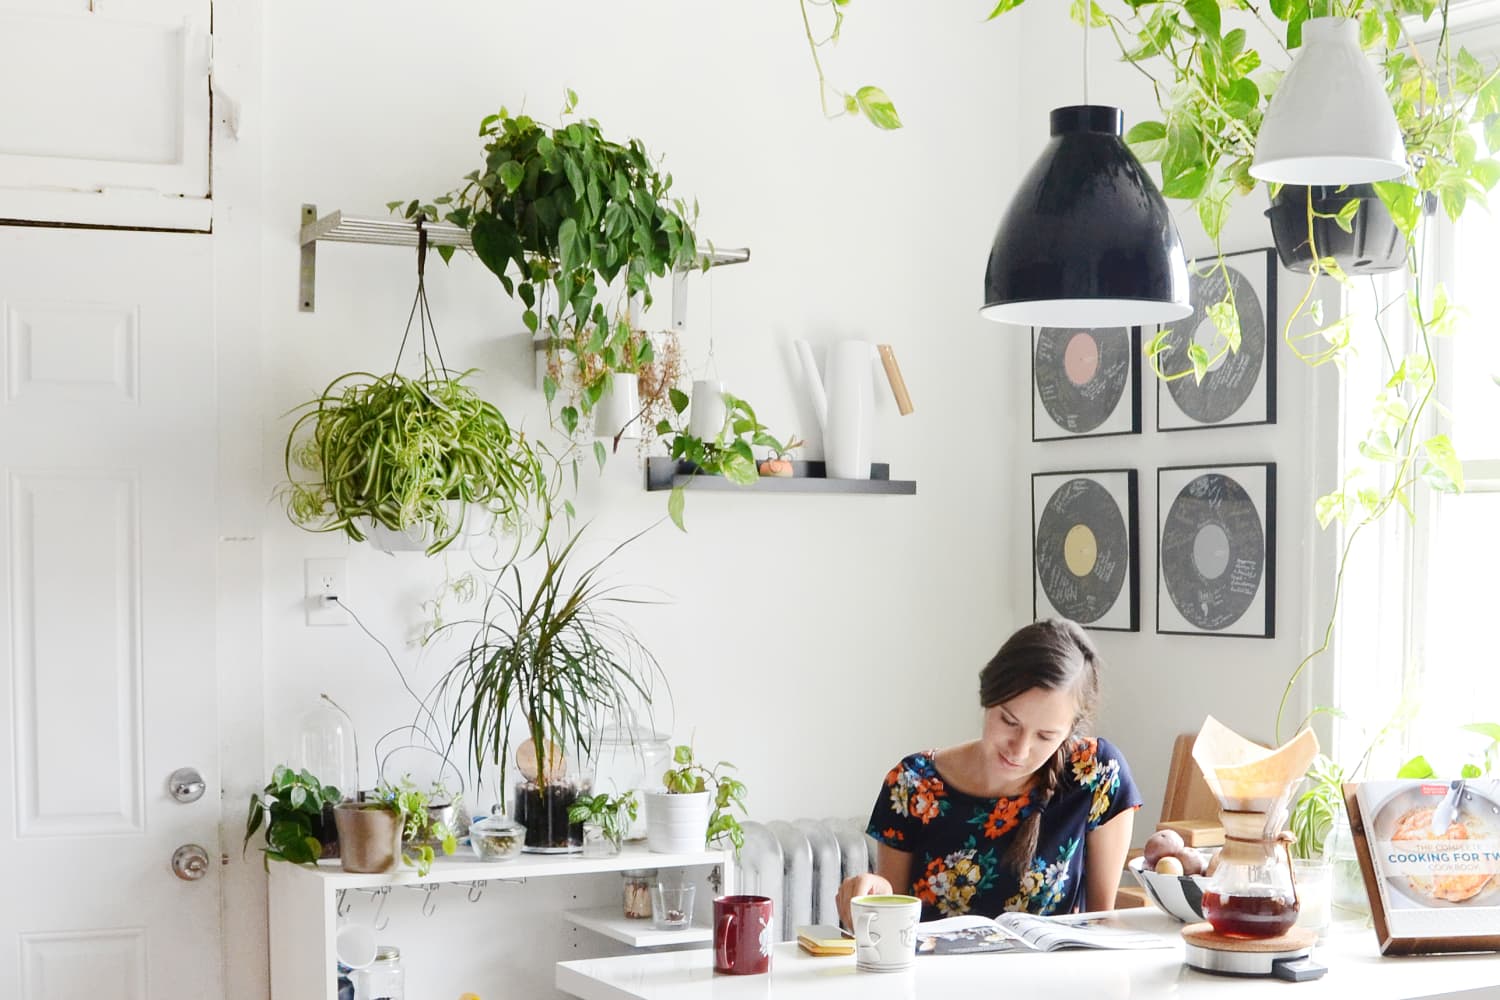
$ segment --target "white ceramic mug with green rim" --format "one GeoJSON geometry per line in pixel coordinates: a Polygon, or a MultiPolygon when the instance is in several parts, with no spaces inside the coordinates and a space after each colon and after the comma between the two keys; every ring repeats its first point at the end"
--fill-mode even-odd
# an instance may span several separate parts
{"type": "Polygon", "coordinates": [[[922,904],[918,898],[910,895],[867,895],[853,898],[851,908],[856,945],[856,964],[861,971],[894,972],[909,968],[915,960],[916,940],[916,927],[920,919],[922,904]]]}

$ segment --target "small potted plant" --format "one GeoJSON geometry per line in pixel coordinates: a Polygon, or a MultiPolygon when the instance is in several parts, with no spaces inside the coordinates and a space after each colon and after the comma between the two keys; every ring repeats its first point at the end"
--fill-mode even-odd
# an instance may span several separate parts
{"type": "Polygon", "coordinates": [[[762,440],[772,453],[758,464],[757,471],[761,477],[789,478],[795,475],[790,454],[805,443],[794,436],[784,444],[778,442],[768,434],[763,434],[762,440]]]}
{"type": "Polygon", "coordinates": [[[397,803],[376,792],[372,798],[361,801],[351,799],[342,802],[334,809],[340,844],[340,861],[344,871],[354,873],[385,873],[394,870],[401,855],[404,818],[397,803]]]}
{"type": "Polygon", "coordinates": [[[244,850],[248,847],[255,833],[265,825],[264,861],[267,867],[272,860],[311,865],[323,857],[337,856],[338,844],[331,812],[341,797],[340,790],[332,785],[323,785],[306,770],[295,771],[283,764],[274,769],[271,780],[262,791],[251,795],[244,838],[244,850]]]}
{"type": "Polygon", "coordinates": [[[744,845],[744,832],[734,811],[746,812],[744,801],[746,790],[744,783],[722,772],[735,768],[724,760],[710,768],[696,762],[691,745],[680,745],[674,748],[674,765],[663,774],[664,791],[646,792],[646,816],[648,849],[656,853],[689,853],[703,850],[705,846],[726,838],[737,851],[744,845]]]}
{"type": "MultiPolygon", "coordinates": [[[[724,392],[725,418],[717,434],[711,440],[692,433],[687,426],[675,427],[670,419],[663,418],[657,423],[656,432],[667,444],[670,457],[690,469],[693,474],[719,475],[738,485],[750,485],[757,481],[759,474],[753,446],[769,448],[780,458],[803,443],[792,437],[785,446],[760,423],[751,405],[746,400],[724,392]]],[[[668,501],[669,515],[679,529],[684,530],[685,487],[678,485],[671,489],[668,501]]],[[[669,390],[669,398],[678,421],[691,404],[688,395],[675,387],[669,390]]],[[[775,475],[790,474],[789,461],[785,473],[777,471],[775,475]]]]}
{"type": "Polygon", "coordinates": [[[404,863],[416,869],[419,876],[427,876],[435,859],[435,848],[440,848],[445,855],[452,855],[456,849],[456,837],[446,822],[440,818],[452,805],[451,797],[440,801],[416,787],[408,777],[403,777],[396,785],[383,784],[375,793],[376,800],[393,808],[401,817],[401,853],[404,863]]]}
{"type": "Polygon", "coordinates": [[[569,808],[569,822],[582,824],[584,853],[589,854],[593,843],[597,840],[601,857],[620,853],[626,831],[637,815],[638,803],[633,792],[628,791],[623,794],[612,796],[607,793],[581,797],[569,808]]]}

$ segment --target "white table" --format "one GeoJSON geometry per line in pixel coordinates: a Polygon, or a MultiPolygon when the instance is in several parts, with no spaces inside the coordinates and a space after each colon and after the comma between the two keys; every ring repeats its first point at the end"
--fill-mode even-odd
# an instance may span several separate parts
{"type": "Polygon", "coordinates": [[[937,1000],[996,995],[1060,1000],[1065,997],[1123,998],[1265,996],[1284,989],[1287,1000],[1399,1000],[1491,986],[1500,997],[1500,955],[1487,954],[1396,958],[1379,956],[1374,932],[1361,921],[1340,921],[1326,932],[1312,956],[1330,969],[1320,980],[1295,984],[1277,979],[1226,977],[1184,967],[1179,922],[1151,907],[1120,912],[1115,918],[1121,925],[1161,934],[1175,941],[1171,948],[1137,951],[1073,950],[1041,954],[1015,953],[918,957],[911,971],[886,975],[857,972],[853,956],[815,957],[802,952],[794,942],[777,945],[769,976],[715,975],[711,949],[558,963],[555,982],[560,991],[585,1000],[937,1000]]]}

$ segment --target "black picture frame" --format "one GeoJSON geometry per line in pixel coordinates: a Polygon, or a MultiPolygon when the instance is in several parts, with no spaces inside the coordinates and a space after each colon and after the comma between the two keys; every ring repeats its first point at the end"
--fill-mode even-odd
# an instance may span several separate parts
{"type": "Polygon", "coordinates": [[[1276,462],[1251,462],[1162,467],[1157,469],[1157,575],[1156,630],[1158,634],[1274,639],[1276,591],[1276,462]],[[1258,565],[1255,589],[1248,590],[1248,575],[1258,565]],[[1211,571],[1222,554],[1224,564],[1211,574],[1203,570],[1206,563],[1211,571]],[[1255,540],[1250,514],[1258,527],[1259,541],[1255,540]]]}
{"type": "Polygon", "coordinates": [[[1031,430],[1033,442],[1117,436],[1142,433],[1142,367],[1141,362],[1142,328],[1135,326],[1087,330],[1032,327],[1030,333],[1031,430]],[[1099,382],[1076,386],[1066,377],[1064,353],[1067,347],[1052,333],[1094,337],[1096,358],[1100,365],[1098,378],[1107,379],[1111,372],[1119,372],[1120,393],[1107,413],[1100,415],[1086,413],[1089,391],[1099,391],[1106,383],[1099,382]],[[1080,431],[1070,430],[1063,421],[1074,420],[1087,426],[1080,431]],[[1073,400],[1057,398],[1059,393],[1065,394],[1076,392],[1073,400]]]}
{"type": "Polygon", "coordinates": [[[1037,618],[1066,617],[1091,630],[1134,632],[1140,631],[1139,515],[1137,469],[1120,468],[1036,473],[1032,474],[1032,505],[1033,617],[1037,618]],[[1057,535],[1058,525],[1072,529],[1071,518],[1090,511],[1099,516],[1078,521],[1089,534],[1088,571],[1078,574],[1064,549],[1068,539],[1057,535]],[[1103,562],[1097,558],[1100,535],[1108,542],[1112,533],[1121,531],[1124,537],[1105,550],[1103,562]],[[1076,487],[1058,503],[1053,503],[1065,486],[1080,480],[1088,486],[1076,487]],[[1106,512],[1104,500],[1118,517],[1118,524],[1106,512]],[[1043,578],[1055,580],[1050,590],[1043,578]]]}
{"type": "MultiPolygon", "coordinates": [[[[1277,345],[1280,339],[1278,307],[1278,260],[1273,247],[1225,254],[1224,263],[1231,272],[1231,283],[1254,292],[1262,307],[1256,314],[1246,314],[1239,290],[1236,294],[1236,306],[1241,315],[1242,345],[1240,352],[1227,356],[1223,364],[1208,374],[1200,385],[1190,375],[1167,383],[1156,377],[1156,429],[1162,433],[1245,426],[1274,425],[1277,421],[1277,345]],[[1245,384],[1246,370],[1258,349],[1259,363],[1249,384],[1245,384]],[[1214,416],[1221,410],[1228,410],[1223,416],[1214,416]]],[[[1160,329],[1175,331],[1169,342],[1175,344],[1161,357],[1160,366],[1170,373],[1191,367],[1185,347],[1201,324],[1212,324],[1204,310],[1221,296],[1223,278],[1215,269],[1218,258],[1200,258],[1189,262],[1189,280],[1195,314],[1160,329]]]]}

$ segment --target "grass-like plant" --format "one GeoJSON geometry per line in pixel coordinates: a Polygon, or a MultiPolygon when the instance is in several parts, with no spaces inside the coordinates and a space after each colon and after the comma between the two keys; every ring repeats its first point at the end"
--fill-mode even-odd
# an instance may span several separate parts
{"type": "Polygon", "coordinates": [[[488,765],[498,765],[503,802],[511,737],[519,729],[536,748],[539,787],[558,777],[559,754],[542,748],[590,753],[592,737],[608,719],[625,714],[637,701],[649,707],[658,681],[666,682],[655,659],[637,639],[628,624],[610,610],[611,605],[645,603],[601,579],[600,572],[611,557],[640,534],[617,545],[601,559],[576,572],[571,565],[581,531],[558,547],[546,541],[540,551],[541,565],[514,564],[491,585],[479,619],[445,625],[445,629],[475,627],[473,640],[434,688],[438,709],[451,719],[451,741],[467,736],[477,779],[488,765]],[[541,572],[530,585],[523,569],[541,572]]]}
{"type": "Polygon", "coordinates": [[[463,382],[474,370],[452,375],[429,366],[422,378],[355,372],[336,377],[319,396],[303,405],[287,439],[284,462],[288,482],[283,491],[288,515],[294,523],[313,531],[341,531],[356,542],[364,539],[372,521],[399,532],[423,524],[432,526],[428,554],[442,550],[461,534],[469,503],[484,508],[506,529],[517,529],[533,517],[548,518],[552,485],[543,461],[545,450],[511,427],[499,410],[463,382]],[[460,500],[455,510],[445,504],[460,500]]]}

